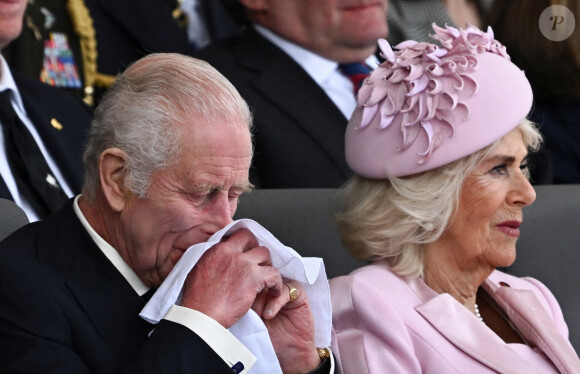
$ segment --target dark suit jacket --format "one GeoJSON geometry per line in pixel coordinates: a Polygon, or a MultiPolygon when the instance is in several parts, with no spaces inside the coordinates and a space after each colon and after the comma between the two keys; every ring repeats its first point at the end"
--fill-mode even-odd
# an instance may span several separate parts
{"type": "MultiPolygon", "coordinates": [[[[566,104],[558,104],[537,100],[531,115],[531,120],[539,124],[540,130],[545,138],[544,156],[543,160],[551,162],[550,166],[553,167],[553,179],[552,183],[561,184],[576,184],[580,182],[580,101],[566,104]]],[[[541,162],[537,162],[538,166],[534,165],[537,169],[532,168],[532,176],[546,175],[544,166],[541,162]],[[539,172],[535,171],[539,168],[539,172]]]]}
{"type": "MultiPolygon", "coordinates": [[[[186,30],[179,27],[177,23],[172,16],[172,11],[177,7],[177,0],[124,0],[120,1],[102,0],[84,0],[90,12],[96,32],[97,40],[98,57],[97,64],[100,72],[112,75],[116,75],[121,72],[132,62],[150,53],[161,52],[172,52],[190,55],[194,52],[194,48],[189,43],[186,30]]],[[[236,34],[239,28],[228,17],[223,9],[220,1],[214,0],[202,0],[212,41],[236,34]]]]}
{"type": "Polygon", "coordinates": [[[156,326],[149,324],[137,316],[145,303],[95,244],[74,213],[71,200],[60,211],[43,221],[27,225],[0,243],[0,371],[26,373],[98,373],[109,374],[122,372],[141,373],[231,373],[230,369],[214,351],[188,328],[165,320],[156,326]]]}
{"type": "Polygon", "coordinates": [[[351,174],[344,156],[344,136],[347,120],[318,84],[290,57],[250,27],[238,37],[215,43],[199,51],[196,56],[209,62],[230,80],[253,109],[255,128],[254,134],[255,151],[251,173],[251,182],[259,187],[268,188],[339,187],[351,174]]]}
{"type": "MultiPolygon", "coordinates": [[[[80,222],[73,209],[73,198],[66,205],[47,219],[24,226],[0,243],[0,373],[86,373],[99,374],[128,373],[142,374],[146,373],[231,374],[232,370],[200,337],[184,326],[165,320],[153,326],[138,316],[145,302],[100,250],[80,222]]],[[[328,369],[323,366],[311,373],[328,374],[328,369]]]]}
{"type": "MultiPolygon", "coordinates": [[[[80,193],[84,176],[84,170],[82,162],[82,155],[89,129],[91,117],[90,109],[79,99],[71,93],[67,93],[16,72],[12,72],[29,118],[34,125],[43,141],[46,148],[53,158],[73,192],[80,193]],[[51,119],[56,119],[62,125],[62,129],[58,130],[51,123],[51,119]]],[[[2,178],[0,176],[0,197],[13,200],[2,178]]]]}

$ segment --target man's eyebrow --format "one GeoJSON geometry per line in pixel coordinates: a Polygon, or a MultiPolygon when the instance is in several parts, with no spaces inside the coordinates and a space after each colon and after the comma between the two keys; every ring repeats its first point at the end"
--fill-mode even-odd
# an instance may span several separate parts
{"type": "MultiPolygon", "coordinates": [[[[193,192],[197,192],[198,193],[203,192],[207,192],[221,190],[226,190],[222,185],[214,185],[210,183],[202,183],[192,187],[193,192]]],[[[254,185],[249,182],[241,184],[231,186],[230,189],[241,191],[242,193],[250,191],[254,189],[254,185]]]]}
{"type": "Polygon", "coordinates": [[[249,182],[246,183],[241,185],[238,185],[232,187],[235,189],[237,189],[245,193],[245,192],[249,192],[253,190],[255,187],[254,185],[249,182]]]}

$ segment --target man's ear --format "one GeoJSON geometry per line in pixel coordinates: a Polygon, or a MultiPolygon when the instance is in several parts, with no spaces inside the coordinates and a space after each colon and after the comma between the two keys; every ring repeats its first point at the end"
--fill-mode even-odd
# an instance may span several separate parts
{"type": "Polygon", "coordinates": [[[112,210],[119,212],[123,210],[129,198],[130,191],[125,187],[126,163],[126,153],[118,148],[110,148],[103,151],[99,158],[99,168],[101,187],[104,195],[112,210]]]}

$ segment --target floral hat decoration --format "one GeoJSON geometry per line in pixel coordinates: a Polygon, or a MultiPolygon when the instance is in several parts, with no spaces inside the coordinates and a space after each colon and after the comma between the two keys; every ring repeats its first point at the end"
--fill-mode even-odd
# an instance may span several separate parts
{"type": "Polygon", "coordinates": [[[450,27],[441,28],[433,24],[435,34],[430,37],[440,42],[441,46],[425,42],[405,41],[392,48],[386,40],[378,40],[384,60],[365,80],[358,94],[358,104],[348,124],[345,137],[347,162],[355,173],[368,178],[382,179],[391,176],[401,177],[429,170],[452,162],[486,147],[512,130],[527,116],[532,104],[532,93],[530,85],[523,72],[511,62],[504,46],[495,40],[491,28],[484,32],[470,25],[462,29],[450,27]]]}

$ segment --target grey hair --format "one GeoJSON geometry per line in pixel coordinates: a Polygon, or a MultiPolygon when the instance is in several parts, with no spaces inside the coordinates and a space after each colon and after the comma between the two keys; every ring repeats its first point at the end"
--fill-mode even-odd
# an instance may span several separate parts
{"type": "MultiPolygon", "coordinates": [[[[501,138],[492,144],[468,156],[438,168],[402,178],[393,177],[382,180],[374,180],[354,175],[336,195],[335,217],[344,247],[356,258],[365,261],[387,260],[395,273],[401,275],[418,276],[422,274],[424,263],[424,244],[436,241],[448,227],[458,207],[462,185],[467,177],[500,143],[501,138]]],[[[518,126],[528,149],[535,151],[540,147],[542,140],[540,133],[532,122],[524,119],[518,126]]]]}
{"type": "Polygon", "coordinates": [[[177,162],[181,156],[180,141],[185,123],[193,119],[197,122],[210,124],[218,120],[237,126],[243,122],[250,132],[252,124],[252,116],[248,105],[229,81],[215,69],[204,61],[183,55],[170,53],[160,53],[149,55],[137,61],[122,73],[103,97],[95,111],[87,146],[83,155],[86,171],[83,193],[89,200],[93,200],[100,185],[99,168],[99,157],[104,150],[111,148],[119,148],[126,154],[125,177],[125,185],[140,198],[147,197],[153,175],[177,162]]]}

